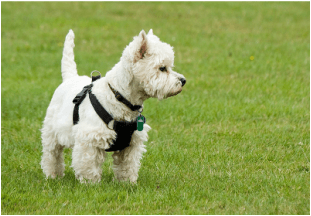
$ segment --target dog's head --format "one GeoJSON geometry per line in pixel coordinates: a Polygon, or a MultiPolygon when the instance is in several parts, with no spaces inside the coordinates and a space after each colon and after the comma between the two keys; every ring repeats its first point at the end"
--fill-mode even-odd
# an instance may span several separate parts
{"type": "Polygon", "coordinates": [[[122,57],[123,66],[131,73],[132,77],[140,86],[149,97],[153,97],[161,99],[176,95],[182,91],[182,87],[186,84],[186,80],[183,75],[173,71],[174,61],[174,54],[173,47],[166,43],[160,41],[158,37],[154,35],[151,28],[147,35],[143,29],[124,50],[122,57]]]}

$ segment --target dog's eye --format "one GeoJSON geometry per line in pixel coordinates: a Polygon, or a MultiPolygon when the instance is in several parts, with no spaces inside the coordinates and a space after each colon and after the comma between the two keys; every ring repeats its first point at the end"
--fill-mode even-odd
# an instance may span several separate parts
{"type": "Polygon", "coordinates": [[[162,71],[167,71],[166,67],[164,66],[159,68],[160,70],[160,71],[164,72],[162,71]]]}

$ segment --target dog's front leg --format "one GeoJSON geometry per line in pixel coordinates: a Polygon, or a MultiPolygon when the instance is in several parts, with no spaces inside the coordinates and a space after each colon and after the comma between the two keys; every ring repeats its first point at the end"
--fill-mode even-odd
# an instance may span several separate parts
{"type": "Polygon", "coordinates": [[[115,152],[112,156],[114,160],[113,162],[114,164],[113,168],[115,175],[116,179],[120,181],[125,181],[129,180],[131,182],[136,183],[138,176],[138,172],[140,168],[140,161],[144,152],[146,152],[145,147],[145,145],[143,145],[143,142],[140,137],[136,134],[138,132],[134,132],[132,140],[130,146],[119,152],[115,152]]]}
{"type": "Polygon", "coordinates": [[[92,182],[99,182],[101,179],[102,169],[101,167],[104,161],[106,155],[104,150],[97,147],[92,146],[91,143],[82,143],[76,142],[73,148],[72,157],[72,166],[75,172],[76,178],[80,180],[80,181],[84,183],[88,180],[92,182]]]}

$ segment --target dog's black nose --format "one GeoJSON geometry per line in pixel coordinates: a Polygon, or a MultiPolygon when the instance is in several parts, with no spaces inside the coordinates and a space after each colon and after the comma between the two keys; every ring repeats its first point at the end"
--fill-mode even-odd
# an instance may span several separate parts
{"type": "Polygon", "coordinates": [[[183,87],[186,83],[186,79],[182,78],[178,79],[181,81],[183,87]]]}

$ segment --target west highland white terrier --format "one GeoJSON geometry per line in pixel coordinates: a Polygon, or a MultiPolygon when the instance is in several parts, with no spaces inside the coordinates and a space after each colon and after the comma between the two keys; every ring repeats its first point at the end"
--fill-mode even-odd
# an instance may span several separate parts
{"type": "Polygon", "coordinates": [[[79,76],[74,59],[74,34],[71,29],[65,39],[61,69],[63,82],[55,91],[46,113],[41,132],[43,151],[41,166],[47,178],[52,178],[64,176],[65,165],[63,155],[63,148],[72,148],[72,166],[75,172],[76,178],[83,182],[97,182],[101,181],[102,167],[107,151],[113,151],[113,169],[117,180],[124,181],[137,182],[140,161],[144,152],[146,152],[144,143],[148,140],[147,132],[152,128],[148,125],[143,123],[144,119],[141,115],[144,101],[151,97],[161,99],[176,95],[181,92],[186,80],[183,75],[173,71],[174,57],[173,48],[168,44],[163,42],[150,30],[147,35],[143,29],[124,50],[120,60],[103,78],[93,79],[87,76],[79,76]]]}

